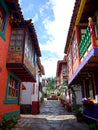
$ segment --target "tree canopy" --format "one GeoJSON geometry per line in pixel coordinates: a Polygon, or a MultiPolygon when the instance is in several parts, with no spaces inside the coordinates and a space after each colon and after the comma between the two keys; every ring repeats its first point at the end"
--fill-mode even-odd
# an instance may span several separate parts
{"type": "Polygon", "coordinates": [[[56,87],[56,78],[54,77],[55,78],[51,77],[47,79],[48,83],[47,85],[47,89],[46,90],[51,93],[53,93],[56,87]]]}

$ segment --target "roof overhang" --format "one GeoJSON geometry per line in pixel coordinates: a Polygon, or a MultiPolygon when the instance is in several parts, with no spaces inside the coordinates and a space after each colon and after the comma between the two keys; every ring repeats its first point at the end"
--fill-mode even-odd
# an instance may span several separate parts
{"type": "Polygon", "coordinates": [[[20,6],[18,0],[5,0],[6,3],[9,11],[10,15],[15,18],[18,19],[24,20],[20,6]]]}
{"type": "Polygon", "coordinates": [[[36,79],[32,73],[27,69],[25,65],[17,63],[16,64],[12,63],[7,63],[7,65],[6,65],[8,70],[9,70],[15,74],[22,82],[36,82],[36,79]]]}

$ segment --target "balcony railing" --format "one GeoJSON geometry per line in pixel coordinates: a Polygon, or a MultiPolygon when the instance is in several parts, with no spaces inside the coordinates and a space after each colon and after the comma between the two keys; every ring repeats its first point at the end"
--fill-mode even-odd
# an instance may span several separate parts
{"type": "Polygon", "coordinates": [[[85,53],[86,52],[88,48],[91,43],[90,31],[90,27],[87,27],[86,31],[82,38],[81,39],[79,47],[80,49],[80,58],[82,58],[85,53]]]}

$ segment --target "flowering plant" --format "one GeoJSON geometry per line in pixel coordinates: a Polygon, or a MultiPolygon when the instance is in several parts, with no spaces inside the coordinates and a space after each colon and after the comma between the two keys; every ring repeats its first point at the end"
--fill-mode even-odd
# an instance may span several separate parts
{"type": "Polygon", "coordinates": [[[83,101],[83,106],[88,107],[92,107],[93,106],[93,102],[91,98],[85,98],[81,101],[83,101]]]}

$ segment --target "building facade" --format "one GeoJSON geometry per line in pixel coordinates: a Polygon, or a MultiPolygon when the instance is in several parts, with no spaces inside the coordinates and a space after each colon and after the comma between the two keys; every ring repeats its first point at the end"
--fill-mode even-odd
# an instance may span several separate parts
{"type": "Polygon", "coordinates": [[[64,79],[68,80],[67,79],[67,66],[66,68],[67,63],[65,59],[67,58],[63,57],[66,58],[62,60],[58,60],[57,64],[56,77],[56,84],[57,88],[60,88],[63,83],[64,79]]]}
{"type": "Polygon", "coordinates": [[[24,20],[18,1],[14,0],[11,1],[7,0],[1,0],[0,3],[0,50],[1,48],[0,55],[0,86],[2,86],[2,88],[0,92],[0,118],[1,119],[4,117],[8,117],[14,115],[19,115],[20,113],[20,91],[22,83],[23,82],[36,82],[36,73],[37,57],[39,57],[42,55],[41,54],[38,42],[37,37],[34,26],[31,20],[24,20]]]}
{"type": "MultiPolygon", "coordinates": [[[[68,87],[67,82],[67,66],[66,57],[65,55],[63,60],[58,60],[57,64],[56,77],[56,85],[57,93],[61,92],[59,93],[61,93],[61,98],[64,100],[66,100],[66,95],[65,91],[66,91],[68,87]],[[65,84],[65,82],[66,82],[66,83],[65,84]]],[[[68,98],[69,98],[69,97],[68,96],[68,98]]]]}
{"type": "Polygon", "coordinates": [[[98,120],[98,115],[97,111],[98,107],[98,87],[97,83],[98,77],[98,36],[98,8],[97,10],[98,1],[96,0],[95,1],[91,0],[83,0],[85,1],[80,0],[76,0],[74,9],[69,28],[67,39],[64,51],[67,55],[67,59],[68,77],[68,83],[69,85],[80,84],[82,88],[82,98],[81,100],[83,104],[83,113],[86,117],[91,118],[95,120],[98,120]]]}

